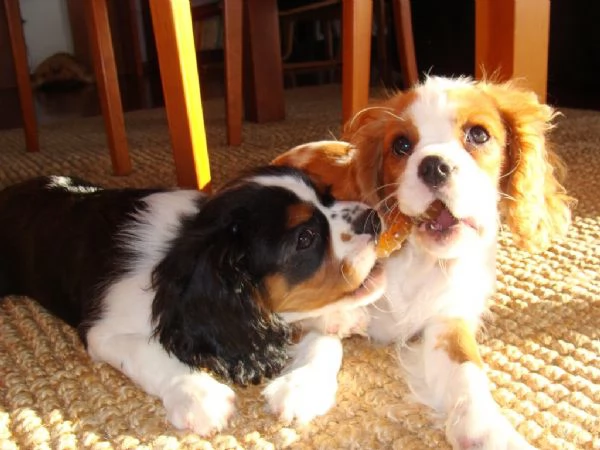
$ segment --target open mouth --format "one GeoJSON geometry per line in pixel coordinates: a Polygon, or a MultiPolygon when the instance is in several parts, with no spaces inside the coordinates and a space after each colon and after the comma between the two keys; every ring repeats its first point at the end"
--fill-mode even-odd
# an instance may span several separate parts
{"type": "Polygon", "coordinates": [[[438,200],[436,200],[424,215],[416,220],[415,223],[420,231],[423,231],[433,235],[442,237],[458,230],[461,226],[465,226],[474,230],[477,231],[477,226],[474,220],[470,218],[461,219],[454,216],[445,204],[438,200]],[[430,210],[436,211],[430,214],[430,210]]]}

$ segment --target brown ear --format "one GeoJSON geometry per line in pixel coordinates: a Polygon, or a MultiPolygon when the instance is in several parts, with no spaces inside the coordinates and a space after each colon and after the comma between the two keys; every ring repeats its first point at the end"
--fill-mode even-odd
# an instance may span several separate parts
{"type": "Polygon", "coordinates": [[[358,112],[349,120],[344,125],[342,135],[342,140],[349,142],[358,148],[365,151],[366,159],[371,159],[372,154],[376,151],[381,152],[380,146],[386,130],[386,124],[390,118],[395,117],[393,110],[392,103],[396,97],[369,106],[358,112]]]}
{"type": "Polygon", "coordinates": [[[363,201],[373,207],[377,206],[381,199],[382,194],[380,190],[382,183],[381,179],[383,142],[387,123],[391,119],[397,120],[393,107],[402,99],[409,99],[408,94],[396,94],[390,99],[370,106],[362,110],[346,123],[343,130],[342,141],[319,141],[299,146],[277,157],[271,164],[293,166],[304,170],[318,186],[329,187],[333,196],[341,200],[363,201]]]}
{"type": "Polygon", "coordinates": [[[556,114],[550,106],[540,103],[534,93],[520,89],[508,83],[502,84],[491,84],[483,83],[479,86],[495,99],[507,128],[507,155],[501,183],[502,194],[501,207],[507,223],[514,235],[519,246],[531,251],[544,251],[551,243],[552,239],[564,235],[567,231],[571,217],[570,207],[574,200],[567,195],[561,183],[565,172],[563,164],[557,155],[549,149],[546,140],[546,135],[556,114]]]}
{"type": "Polygon", "coordinates": [[[361,200],[361,186],[357,183],[357,157],[358,149],[346,142],[340,141],[319,141],[298,146],[273,159],[272,164],[290,166],[302,169],[308,174],[320,190],[324,191],[328,190],[338,200],[361,200]]]}
{"type": "Polygon", "coordinates": [[[357,180],[363,194],[363,200],[373,206],[381,206],[381,201],[391,193],[385,191],[392,186],[384,180],[383,165],[385,148],[384,147],[386,137],[403,119],[398,115],[398,111],[403,111],[414,99],[416,95],[414,89],[405,92],[399,91],[391,94],[389,98],[372,104],[356,113],[344,126],[342,139],[350,143],[359,149],[357,157],[357,165],[360,169],[357,173],[357,180]]]}

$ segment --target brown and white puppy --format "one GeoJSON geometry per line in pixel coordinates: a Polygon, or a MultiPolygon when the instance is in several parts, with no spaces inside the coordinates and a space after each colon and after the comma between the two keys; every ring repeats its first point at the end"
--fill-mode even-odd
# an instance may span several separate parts
{"type": "MultiPolygon", "coordinates": [[[[386,293],[370,310],[369,336],[378,342],[397,342],[400,354],[411,388],[420,401],[430,406],[446,418],[446,433],[451,444],[458,449],[505,449],[528,448],[529,444],[515,431],[493,400],[475,338],[488,299],[494,291],[496,246],[500,222],[505,221],[519,246],[532,251],[545,250],[555,238],[565,234],[570,222],[570,200],[560,182],[562,165],[547,145],[546,134],[555,115],[552,108],[539,102],[534,94],[507,83],[475,82],[465,78],[453,79],[431,77],[407,92],[400,92],[389,99],[359,112],[345,127],[342,138],[346,142],[324,141],[300,146],[280,156],[273,163],[303,168],[319,185],[331,187],[332,194],[340,199],[364,201],[381,212],[391,224],[397,211],[414,219],[412,230],[403,246],[384,262],[389,281],[386,293]],[[438,217],[423,219],[423,215],[433,202],[444,204],[438,217]]],[[[308,418],[303,405],[286,415],[308,418]]]]}

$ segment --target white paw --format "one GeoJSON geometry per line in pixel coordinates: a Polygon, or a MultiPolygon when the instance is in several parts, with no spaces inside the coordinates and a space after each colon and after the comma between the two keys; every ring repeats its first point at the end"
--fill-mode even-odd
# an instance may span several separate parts
{"type": "Polygon", "coordinates": [[[454,449],[467,450],[530,450],[534,449],[513,427],[508,420],[501,412],[493,401],[475,401],[461,398],[457,403],[449,415],[446,425],[446,433],[449,440],[454,449]]]}
{"type": "Polygon", "coordinates": [[[324,376],[322,372],[316,371],[309,366],[302,366],[271,381],[263,391],[269,410],[285,422],[289,423],[295,420],[298,423],[303,424],[307,423],[316,417],[325,414],[335,403],[337,387],[337,377],[324,376]]]}
{"type": "Polygon", "coordinates": [[[219,382],[206,373],[194,373],[174,378],[162,395],[162,400],[167,412],[167,418],[177,429],[189,429],[200,435],[205,436],[224,428],[234,411],[234,403],[235,395],[231,388],[219,382]]]}

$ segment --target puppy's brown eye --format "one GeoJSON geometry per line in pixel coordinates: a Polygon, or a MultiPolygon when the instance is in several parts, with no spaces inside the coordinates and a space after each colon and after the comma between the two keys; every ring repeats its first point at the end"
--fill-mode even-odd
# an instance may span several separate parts
{"type": "Polygon", "coordinates": [[[483,127],[479,125],[475,125],[470,128],[466,131],[466,141],[471,144],[480,145],[485,143],[489,140],[490,136],[487,130],[483,127]]]}
{"type": "Polygon", "coordinates": [[[309,229],[304,229],[299,233],[297,243],[297,250],[303,250],[308,248],[312,245],[314,241],[316,236],[315,232],[309,229]]]}
{"type": "Polygon", "coordinates": [[[392,143],[392,149],[393,153],[397,156],[403,156],[407,155],[411,152],[413,148],[413,144],[410,139],[405,136],[396,137],[392,143]]]}

